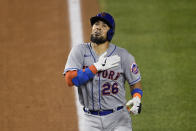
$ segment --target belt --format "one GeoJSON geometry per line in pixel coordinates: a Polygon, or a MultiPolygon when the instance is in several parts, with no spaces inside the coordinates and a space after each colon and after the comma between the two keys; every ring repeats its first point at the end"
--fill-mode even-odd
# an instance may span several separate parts
{"type": "MultiPolygon", "coordinates": [[[[112,113],[116,110],[111,109],[107,110],[89,110],[84,107],[83,109],[85,113],[86,112],[94,115],[96,115],[102,116],[107,115],[112,113]]],[[[116,108],[117,111],[121,110],[123,107],[124,106],[120,106],[116,108]]]]}

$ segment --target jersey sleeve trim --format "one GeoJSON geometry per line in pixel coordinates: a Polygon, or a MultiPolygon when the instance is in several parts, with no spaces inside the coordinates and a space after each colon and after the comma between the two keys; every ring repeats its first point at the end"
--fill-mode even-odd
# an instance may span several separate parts
{"type": "Polygon", "coordinates": [[[66,70],[65,68],[63,74],[65,75],[67,71],[69,71],[80,70],[77,68],[67,68],[66,70]]]}
{"type": "Polygon", "coordinates": [[[133,85],[141,80],[141,76],[140,75],[137,79],[129,83],[131,85],[133,85]]]}

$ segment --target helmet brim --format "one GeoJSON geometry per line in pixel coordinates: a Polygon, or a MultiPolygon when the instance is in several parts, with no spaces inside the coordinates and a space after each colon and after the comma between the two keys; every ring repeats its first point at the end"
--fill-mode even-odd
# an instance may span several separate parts
{"type": "Polygon", "coordinates": [[[95,22],[99,21],[99,20],[104,22],[105,23],[111,28],[112,28],[112,24],[111,26],[110,23],[106,20],[104,18],[97,16],[92,17],[90,18],[91,26],[93,26],[95,22]]]}

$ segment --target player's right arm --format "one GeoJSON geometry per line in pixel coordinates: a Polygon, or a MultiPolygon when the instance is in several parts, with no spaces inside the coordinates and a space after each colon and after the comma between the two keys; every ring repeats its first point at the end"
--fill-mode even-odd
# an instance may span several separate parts
{"type": "Polygon", "coordinates": [[[93,78],[97,71],[94,65],[90,66],[84,70],[83,68],[85,49],[85,44],[81,44],[74,46],[71,50],[68,57],[65,67],[64,73],[65,77],[65,80],[68,86],[72,86],[74,85],[78,87],[83,84],[84,84],[89,81],[89,80],[93,78]]]}
{"type": "Polygon", "coordinates": [[[91,79],[92,79],[97,72],[97,70],[95,66],[93,65],[89,66],[91,67],[81,70],[68,71],[65,75],[65,79],[68,86],[72,86],[74,85],[79,87],[79,86],[84,84],[86,83],[91,79]]]}

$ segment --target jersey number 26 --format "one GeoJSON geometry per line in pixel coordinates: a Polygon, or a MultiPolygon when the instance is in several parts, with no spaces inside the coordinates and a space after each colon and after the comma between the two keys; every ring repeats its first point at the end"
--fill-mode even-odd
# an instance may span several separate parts
{"type": "Polygon", "coordinates": [[[106,83],[102,86],[102,95],[106,95],[117,94],[119,90],[118,85],[117,83],[113,83],[113,84],[108,82],[106,83]]]}

